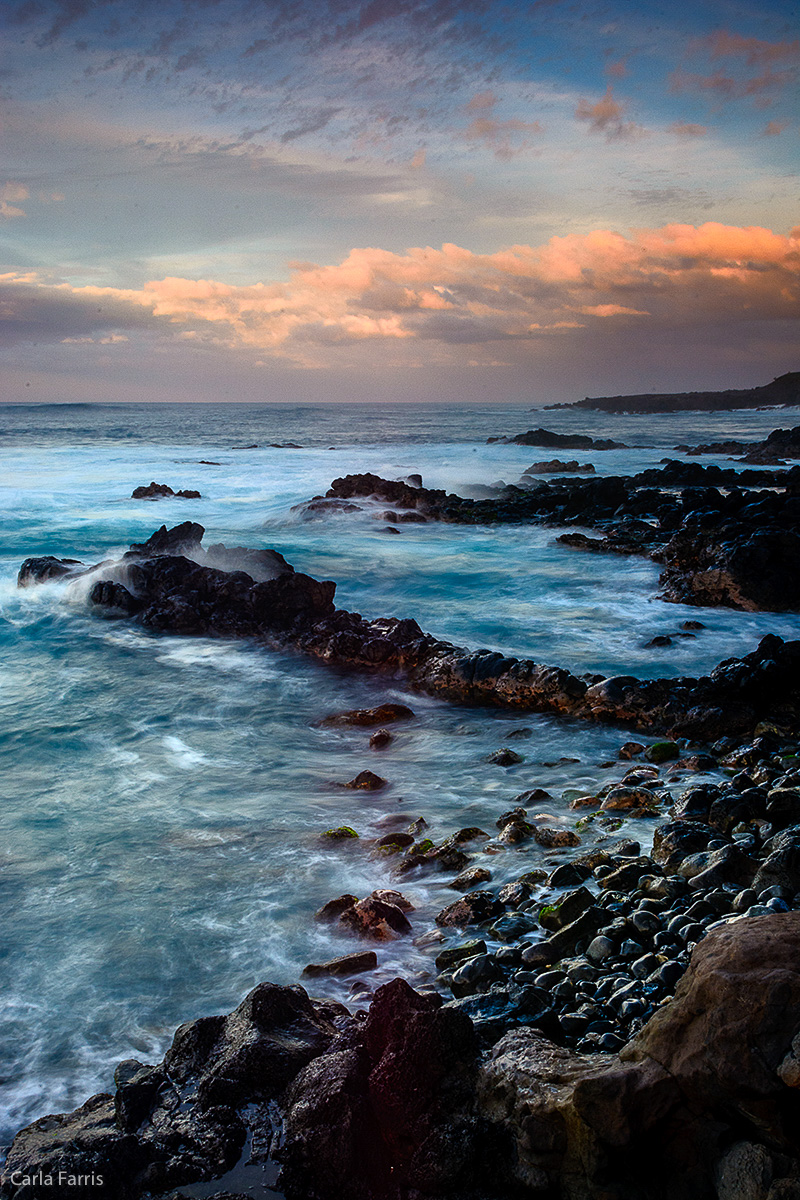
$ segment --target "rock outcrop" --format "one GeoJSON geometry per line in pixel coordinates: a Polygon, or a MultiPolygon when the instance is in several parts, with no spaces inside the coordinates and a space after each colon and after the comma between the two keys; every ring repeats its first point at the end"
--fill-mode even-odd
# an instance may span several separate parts
{"type": "Polygon", "coordinates": [[[42,1118],[19,1133],[11,1146],[2,1175],[1,1195],[8,1200],[37,1200],[46,1194],[56,1200],[131,1200],[144,1194],[158,1195],[183,1184],[220,1177],[238,1161],[250,1126],[257,1120],[269,1124],[263,1109],[257,1118],[255,1107],[276,1099],[304,1066],[328,1047],[348,1013],[340,1004],[312,1002],[303,989],[263,983],[254,989],[231,1015],[202,1018],[180,1027],[162,1063],[152,1067],[131,1059],[119,1065],[115,1074],[116,1094],[98,1094],[73,1113],[42,1118]]]}
{"type": "Polygon", "coordinates": [[[388,503],[403,511],[395,520],[410,516],[464,524],[526,523],[594,526],[603,533],[599,538],[580,533],[561,534],[558,541],[577,550],[648,555],[665,566],[661,578],[664,599],[688,604],[721,605],[755,611],[794,611],[800,607],[796,567],[800,545],[800,467],[784,473],[728,470],[669,460],[662,468],[644,471],[633,477],[606,477],[582,480],[563,479],[533,487],[507,487],[495,496],[480,500],[467,499],[435,489],[416,488],[368,474],[335,479],[325,497],[316,497],[300,510],[310,518],[341,510],[341,505],[359,497],[370,503],[388,503]],[[751,493],[753,487],[770,487],[776,491],[751,493]],[[675,486],[683,489],[676,499],[675,486]]]}
{"type": "MultiPolygon", "coordinates": [[[[769,634],[749,656],[723,661],[708,677],[640,681],[633,676],[579,678],[565,669],[484,650],[473,652],[425,633],[413,619],[372,619],[334,607],[335,584],[298,573],[275,551],[212,546],[207,553],[201,548],[202,526],[187,522],[169,531],[163,526],[145,542],[133,545],[121,560],[93,569],[98,577],[89,594],[91,605],[111,616],[126,616],[151,629],[178,634],[261,638],[292,647],[337,666],[392,673],[404,677],[413,688],[459,702],[555,713],[709,740],[729,734],[745,735],[764,719],[787,724],[797,720],[800,709],[800,645],[769,634]],[[225,562],[226,570],[208,563],[225,562]],[[241,561],[254,572],[238,569],[241,561]]],[[[21,567],[20,578],[26,585],[41,575],[52,578],[52,559],[29,559],[21,567]]],[[[360,713],[348,715],[355,721],[372,719],[360,713]]],[[[765,569],[760,587],[771,577],[765,569]]]]}

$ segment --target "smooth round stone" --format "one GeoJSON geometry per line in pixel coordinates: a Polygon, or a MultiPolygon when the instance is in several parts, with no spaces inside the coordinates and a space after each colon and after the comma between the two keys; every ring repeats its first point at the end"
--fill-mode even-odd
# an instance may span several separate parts
{"type": "Polygon", "coordinates": [[[598,1046],[601,1050],[612,1053],[618,1052],[625,1044],[622,1038],[613,1033],[609,1032],[601,1036],[598,1041],[598,1046]]]}
{"type": "Polygon", "coordinates": [[[624,977],[620,976],[607,976],[594,990],[595,999],[606,1000],[624,981],[624,977]]]}
{"type": "Polygon", "coordinates": [[[611,939],[606,936],[598,935],[590,943],[586,950],[586,957],[592,963],[599,963],[604,961],[615,954],[615,944],[611,939]]]}
{"type": "Polygon", "coordinates": [[[773,910],[765,904],[758,904],[758,903],[749,907],[744,914],[746,917],[770,915],[773,911],[773,910]]]}
{"type": "Polygon", "coordinates": [[[772,897],[766,904],[767,908],[774,912],[785,912],[789,911],[789,905],[784,900],[777,897],[772,897]]]}
{"type": "Polygon", "coordinates": [[[586,1035],[595,1034],[602,1034],[608,1032],[612,1032],[618,1027],[616,1022],[603,1016],[590,1022],[586,1031],[586,1035]]]}
{"type": "Polygon", "coordinates": [[[636,910],[631,917],[631,922],[640,932],[653,934],[657,932],[661,929],[661,921],[659,917],[651,911],[643,910],[641,908],[636,910]]]}
{"type": "Polygon", "coordinates": [[[666,931],[672,934],[679,934],[683,927],[688,924],[685,913],[680,913],[671,919],[666,926],[666,931]]]}
{"type": "Polygon", "coordinates": [[[626,1022],[642,1015],[646,1010],[648,1006],[644,1000],[639,998],[634,997],[624,1002],[621,1006],[619,1011],[620,1019],[626,1022]]]}
{"type": "Polygon", "coordinates": [[[638,979],[644,979],[658,969],[660,964],[658,956],[654,954],[645,954],[631,964],[631,972],[634,977],[638,979]]]}
{"type": "Polygon", "coordinates": [[[681,934],[682,939],[686,942],[696,942],[704,936],[705,932],[705,926],[698,922],[694,922],[687,925],[682,929],[681,934]]]}
{"type": "Polygon", "coordinates": [[[551,995],[560,1000],[572,1000],[575,994],[575,990],[573,985],[566,979],[561,982],[551,989],[551,995]]]}
{"type": "Polygon", "coordinates": [[[506,942],[513,941],[524,934],[532,932],[537,927],[538,923],[535,918],[524,913],[517,912],[510,914],[506,914],[493,923],[489,930],[498,940],[506,942]]]}
{"type": "Polygon", "coordinates": [[[568,967],[566,973],[568,979],[574,983],[578,983],[583,981],[590,982],[596,979],[598,975],[598,971],[588,963],[580,961],[568,967]]]}
{"type": "Polygon", "coordinates": [[[658,950],[676,946],[678,942],[677,936],[667,931],[663,931],[656,934],[653,940],[654,947],[658,950]]]}
{"type": "Polygon", "coordinates": [[[675,987],[685,972],[685,967],[681,964],[673,960],[662,965],[657,973],[657,977],[667,988],[671,989],[675,987]]]}
{"type": "Polygon", "coordinates": [[[564,1033],[570,1036],[581,1036],[585,1031],[589,1022],[585,1015],[576,1012],[562,1014],[558,1019],[561,1027],[564,1033]]]}
{"type": "Polygon", "coordinates": [[[685,914],[688,921],[701,921],[708,917],[715,915],[714,910],[702,897],[690,905],[685,914]]]}
{"type": "Polygon", "coordinates": [[[791,894],[789,890],[780,885],[774,885],[760,892],[757,897],[757,903],[762,904],[768,904],[771,899],[777,898],[785,901],[791,899],[791,894]]]}
{"type": "Polygon", "coordinates": [[[635,959],[641,955],[644,948],[637,942],[627,938],[622,944],[619,950],[619,956],[624,959],[629,960],[635,959]]]}
{"type": "Polygon", "coordinates": [[[495,967],[493,956],[489,954],[483,954],[469,960],[453,972],[453,982],[459,984],[470,984],[493,977],[495,973],[495,967]]]}
{"type": "Polygon", "coordinates": [[[629,999],[639,997],[641,992],[641,986],[638,981],[631,981],[618,989],[610,998],[609,1003],[616,1008],[619,1009],[623,1003],[629,999]]]}
{"type": "Polygon", "coordinates": [[[521,948],[514,946],[503,946],[492,952],[497,962],[505,966],[514,965],[518,965],[521,961],[521,948]]]}
{"type": "Polygon", "coordinates": [[[524,969],[521,969],[514,972],[512,978],[514,983],[520,985],[535,984],[536,979],[537,977],[535,973],[524,969]]]}
{"type": "Polygon", "coordinates": [[[747,888],[739,892],[734,898],[733,903],[733,907],[736,912],[743,913],[758,901],[757,895],[753,888],[747,888]]]}
{"type": "Polygon", "coordinates": [[[537,974],[533,981],[537,987],[545,989],[551,989],[564,980],[566,977],[564,970],[550,970],[545,972],[537,974]]]}

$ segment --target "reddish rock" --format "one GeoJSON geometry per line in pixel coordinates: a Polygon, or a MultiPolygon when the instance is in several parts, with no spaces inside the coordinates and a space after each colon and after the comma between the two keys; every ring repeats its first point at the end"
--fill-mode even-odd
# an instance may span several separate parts
{"type": "Polygon", "coordinates": [[[386,941],[393,940],[397,937],[411,933],[411,926],[403,911],[395,904],[378,899],[373,895],[361,901],[343,912],[340,919],[340,924],[360,935],[376,941],[386,941]]]}
{"type": "Polygon", "coordinates": [[[476,891],[467,894],[444,909],[437,915],[436,920],[437,925],[444,926],[456,926],[461,927],[486,921],[502,914],[504,907],[490,891],[476,891]]]}
{"type": "Polygon", "coordinates": [[[411,708],[400,703],[390,702],[371,709],[362,709],[350,710],[332,715],[323,719],[319,724],[326,726],[346,725],[366,727],[386,724],[413,718],[415,714],[411,708]]]}

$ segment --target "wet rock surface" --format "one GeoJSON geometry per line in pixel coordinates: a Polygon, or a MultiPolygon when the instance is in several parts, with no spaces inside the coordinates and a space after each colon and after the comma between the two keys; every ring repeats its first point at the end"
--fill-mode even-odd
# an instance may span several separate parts
{"type": "Polygon", "coordinates": [[[201,492],[192,489],[175,491],[168,485],[152,482],[148,485],[137,486],[132,493],[132,499],[149,499],[154,500],[169,497],[175,497],[189,499],[201,499],[201,492]]]}
{"type": "MultiPolygon", "coordinates": [[[[334,665],[403,675],[413,687],[450,700],[563,714],[707,740],[727,735],[744,735],[762,721],[790,722],[798,718],[800,703],[800,644],[768,635],[750,655],[721,663],[708,677],[640,681],[630,675],[590,682],[567,671],[491,651],[472,652],[426,634],[412,619],[380,618],[370,621],[333,605],[335,585],[295,572],[278,552],[201,546],[203,527],[187,521],[169,531],[164,525],[144,543],[134,545],[121,561],[94,568],[99,578],[90,591],[90,603],[108,615],[129,617],[148,628],[179,634],[234,637],[259,637],[293,647],[334,665]],[[263,575],[260,582],[236,565],[250,554],[252,571],[263,575]],[[225,562],[225,569],[207,564],[225,562]]],[[[28,559],[19,572],[24,584],[64,572],[49,559],[28,559]]],[[[363,710],[334,720],[386,720],[385,705],[382,710],[363,710]]],[[[353,787],[371,787],[379,777],[367,771],[350,782],[353,787]]],[[[503,762],[519,762],[518,751],[502,748],[503,762]]],[[[416,498],[425,490],[396,482],[416,498]]]]}
{"type": "MultiPolygon", "coordinates": [[[[648,555],[663,565],[663,599],[690,604],[720,605],[749,610],[779,611],[800,609],[797,564],[800,554],[800,467],[785,472],[743,471],[669,460],[662,468],[644,471],[632,477],[609,477],[581,480],[562,479],[533,486],[530,473],[523,477],[524,487],[506,487],[490,499],[472,500],[371,475],[351,475],[333,481],[327,495],[299,508],[311,517],[357,497],[376,502],[388,502],[412,515],[453,523],[482,524],[525,522],[594,526],[602,536],[590,536],[582,532],[562,534],[558,542],[575,549],[592,552],[648,555]],[[752,493],[749,489],[767,487],[776,491],[752,493]]],[[[791,449],[795,431],[778,431],[791,449]]]]}
{"type": "Polygon", "coordinates": [[[230,1016],[206,1017],[180,1027],[162,1063],[152,1066],[129,1060],[117,1067],[115,1095],[99,1094],[71,1114],[43,1118],[21,1132],[13,1142],[2,1175],[1,1195],[18,1200],[36,1200],[45,1194],[60,1200],[93,1195],[110,1200],[160,1194],[181,1185],[221,1176],[238,1161],[247,1136],[245,1109],[278,1097],[301,1068],[330,1044],[348,1010],[331,1002],[314,1004],[301,987],[285,988],[266,983],[256,987],[230,1016]]]}

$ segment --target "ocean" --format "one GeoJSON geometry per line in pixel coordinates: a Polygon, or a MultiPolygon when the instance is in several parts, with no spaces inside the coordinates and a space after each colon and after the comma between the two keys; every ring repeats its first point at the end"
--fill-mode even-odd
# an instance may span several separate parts
{"type": "MultiPolygon", "coordinates": [[[[314,911],[334,896],[395,885],[391,862],[359,843],[324,843],[321,832],[344,823],[373,838],[400,812],[427,819],[434,840],[468,824],[488,829],[521,791],[542,786],[555,821],[572,824],[569,796],[596,789],[624,767],[608,767],[628,733],[532,714],[468,709],[409,692],[393,678],[350,673],[247,642],[162,636],[90,613],[81,581],[17,589],[16,576],[23,558],[47,553],[95,563],[145,539],[162,523],[200,522],[209,542],[276,548],[299,570],[337,583],[336,603],[368,616],[414,617],[425,630],[473,649],[487,646],[573,670],[648,677],[702,674],[725,657],[747,653],[766,632],[800,637],[800,615],[751,614],[662,603],[657,597],[658,566],[646,559],[581,554],[555,544],[556,529],[409,524],[391,538],[370,515],[343,513],[308,522],[292,509],[345,473],[369,471],[393,479],[419,471],[425,484],[468,495],[472,486],[515,481],[529,464],[556,456],[593,462],[600,474],[629,474],[674,456],[676,443],[762,437],[773,428],[800,424],[798,410],[633,416],[496,406],[200,404],[0,406],[0,864],[0,1143],[39,1115],[70,1109],[98,1090],[111,1090],[114,1065],[125,1057],[157,1062],[183,1020],[232,1009],[257,982],[295,983],[304,966],[354,949],[346,937],[313,921],[314,911]],[[320,726],[329,714],[387,700],[408,702],[416,714],[385,752],[369,751],[365,730],[320,726]],[[538,426],[625,441],[629,450],[562,453],[486,441],[538,426]],[[130,492],[152,480],[202,492],[200,500],[135,501],[130,492]],[[523,725],[523,763],[503,769],[485,759],[523,725]],[[335,787],[368,767],[389,779],[388,788],[370,795],[335,787]],[[691,618],[707,628],[663,648],[645,644],[691,618]]],[[[401,973],[414,984],[435,978],[431,950],[403,939],[378,947],[377,983],[401,973]]],[[[420,931],[455,894],[438,878],[403,883],[420,931]]],[[[492,858],[497,884],[542,864],[549,854],[536,845],[492,858]]],[[[312,992],[349,1002],[350,980],[314,982],[312,992]]]]}

